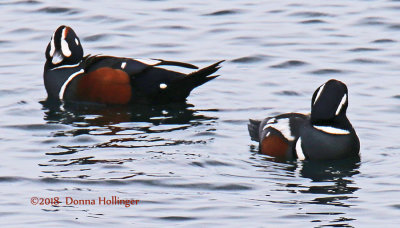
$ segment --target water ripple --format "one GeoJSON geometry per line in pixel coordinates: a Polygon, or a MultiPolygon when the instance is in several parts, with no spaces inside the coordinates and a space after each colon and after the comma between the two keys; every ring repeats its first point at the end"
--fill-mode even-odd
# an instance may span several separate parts
{"type": "Polygon", "coordinates": [[[355,48],[348,50],[351,52],[368,52],[375,51],[379,51],[382,49],[374,48],[370,48],[362,47],[358,47],[360,48],[355,48]]]}
{"type": "Polygon", "coordinates": [[[80,10],[70,8],[60,7],[45,7],[40,9],[39,9],[35,12],[45,13],[56,14],[61,13],[76,14],[80,12],[80,10]]]}
{"type": "Polygon", "coordinates": [[[298,96],[302,95],[295,91],[282,91],[280,92],[274,93],[278,95],[291,96],[298,96]]]}
{"type": "Polygon", "coordinates": [[[287,61],[286,61],[282,63],[276,65],[270,66],[273,68],[286,68],[302,66],[307,64],[308,63],[298,60],[289,60],[287,61]]]}
{"type": "Polygon", "coordinates": [[[236,63],[254,63],[262,61],[267,58],[268,58],[267,56],[263,55],[255,55],[253,56],[248,56],[242,57],[235,59],[231,60],[231,62],[236,63]]]}
{"type": "Polygon", "coordinates": [[[338,69],[320,69],[318,70],[313,71],[310,73],[314,74],[319,75],[336,74],[342,74],[346,72],[338,69]]]}
{"type": "Polygon", "coordinates": [[[163,11],[170,12],[183,12],[187,9],[186,8],[180,7],[173,7],[175,8],[171,8],[163,9],[163,11]]]}
{"type": "Polygon", "coordinates": [[[349,62],[354,63],[369,64],[377,64],[388,63],[387,61],[375,60],[376,59],[361,58],[357,58],[352,60],[349,62]]]}
{"type": "Polygon", "coordinates": [[[21,1],[8,2],[4,3],[0,3],[0,5],[26,5],[24,4],[28,5],[32,5],[41,4],[41,2],[36,0],[19,0],[21,1]]]}
{"type": "Polygon", "coordinates": [[[1,2],[0,48],[3,57],[0,67],[0,100],[0,141],[3,149],[0,166],[2,189],[0,196],[2,200],[0,227],[50,226],[54,227],[83,226],[140,224],[144,226],[171,226],[177,224],[184,226],[236,226],[259,227],[267,221],[271,227],[283,225],[297,227],[321,226],[367,227],[377,221],[383,226],[391,227],[399,224],[399,205],[392,200],[399,197],[399,156],[398,135],[400,100],[398,73],[398,7],[394,1],[344,1],[339,3],[308,1],[252,1],[150,1],[68,1],[9,0],[1,2]],[[205,66],[213,59],[229,59],[218,72],[221,76],[193,91],[186,104],[158,107],[121,107],[66,103],[56,107],[38,102],[46,97],[42,76],[45,50],[54,29],[61,24],[71,25],[87,45],[84,53],[103,53],[118,56],[132,56],[183,61],[205,66]],[[258,154],[258,143],[250,141],[247,130],[248,119],[266,117],[284,112],[308,110],[311,97],[316,88],[327,80],[329,75],[347,83],[351,97],[347,113],[361,140],[361,160],[349,162],[329,162],[287,161],[258,154]],[[72,196],[83,200],[109,195],[140,199],[142,203],[133,209],[140,212],[140,216],[132,215],[132,211],[113,207],[99,207],[86,205],[36,206],[35,211],[29,201],[30,197],[72,196]]]}
{"type": "Polygon", "coordinates": [[[233,10],[224,10],[216,11],[212,13],[206,14],[203,15],[205,16],[221,16],[232,15],[236,14],[241,13],[241,10],[235,10],[231,9],[233,10]]]}
{"type": "Polygon", "coordinates": [[[94,35],[88,36],[83,38],[84,41],[91,42],[103,40],[107,39],[110,35],[106,34],[96,34],[98,35],[94,35]]]}
{"type": "Polygon", "coordinates": [[[303,12],[298,12],[290,14],[290,16],[301,17],[333,17],[333,15],[331,14],[321,12],[305,11],[303,12]]]}
{"type": "Polygon", "coordinates": [[[392,39],[378,39],[371,42],[376,43],[391,43],[398,42],[392,39]]]}
{"type": "Polygon", "coordinates": [[[194,220],[198,219],[193,217],[177,216],[165,216],[163,217],[159,217],[158,219],[170,221],[186,221],[194,220]]]}
{"type": "Polygon", "coordinates": [[[320,24],[327,23],[326,21],[318,19],[313,19],[309,20],[305,20],[298,23],[305,24],[320,24]]]}
{"type": "Polygon", "coordinates": [[[372,26],[381,25],[385,25],[386,23],[385,21],[384,23],[384,18],[380,17],[365,17],[367,18],[363,18],[360,22],[359,20],[358,25],[365,25],[372,26]]]}

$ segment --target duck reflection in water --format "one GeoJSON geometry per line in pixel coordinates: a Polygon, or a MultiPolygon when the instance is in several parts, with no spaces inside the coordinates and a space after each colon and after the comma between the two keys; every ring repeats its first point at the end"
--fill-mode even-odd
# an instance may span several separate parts
{"type": "MultiPolygon", "coordinates": [[[[90,103],[68,103],[64,104],[45,101],[42,101],[43,109],[45,112],[44,120],[50,123],[58,123],[75,126],[95,126],[102,127],[127,122],[141,122],[150,123],[154,125],[170,124],[173,125],[185,125],[190,124],[187,127],[198,125],[205,121],[218,119],[215,117],[211,117],[199,114],[198,112],[212,112],[219,111],[214,109],[200,110],[196,110],[193,105],[186,103],[177,103],[162,105],[116,105],[112,106],[90,103]]],[[[113,126],[111,130],[115,133],[118,132],[117,127],[113,126]]]]}
{"type": "MultiPolygon", "coordinates": [[[[353,204],[351,200],[356,199],[355,192],[360,189],[355,182],[353,176],[358,175],[361,163],[359,157],[353,157],[339,160],[327,161],[320,161],[304,160],[306,161],[281,159],[274,157],[266,156],[257,162],[257,167],[262,167],[261,172],[267,172],[269,181],[271,178],[276,188],[272,189],[272,193],[268,194],[266,201],[276,204],[298,205],[299,211],[295,215],[308,216],[315,226],[331,226],[350,227],[349,221],[355,220],[351,215],[347,214],[347,210],[342,208],[351,208],[353,204]],[[296,201],[281,192],[287,192],[290,194],[298,194],[296,201]],[[325,205],[324,207],[310,206],[306,205],[325,205]]],[[[258,150],[255,146],[251,146],[250,149],[254,156],[259,156],[258,150]]]]}
{"type": "MultiPolygon", "coordinates": [[[[309,186],[305,186],[304,183],[300,184],[293,184],[292,180],[290,184],[284,183],[279,183],[280,186],[285,186],[289,192],[298,193],[324,194],[329,195],[329,197],[323,198],[318,198],[306,203],[327,204],[331,204],[341,206],[346,206],[346,203],[341,203],[337,201],[353,198],[348,196],[338,196],[342,194],[352,194],[359,189],[356,185],[351,177],[360,173],[359,171],[360,165],[360,157],[353,157],[339,160],[327,161],[319,161],[307,160],[303,161],[295,160],[285,160],[267,156],[263,159],[271,163],[264,168],[276,170],[272,172],[277,172],[277,175],[281,175],[281,171],[284,171],[286,175],[292,179],[296,177],[306,178],[311,180],[309,186]],[[339,195],[334,197],[330,197],[333,195],[339,195]],[[312,184],[316,182],[316,186],[312,184]]],[[[256,152],[253,148],[253,152],[258,153],[258,151],[256,152]]]]}
{"type": "Polygon", "coordinates": [[[78,103],[68,103],[62,104],[43,101],[42,103],[44,112],[44,120],[51,124],[59,124],[71,126],[67,129],[63,129],[52,133],[52,137],[74,137],[86,135],[94,140],[95,144],[89,145],[71,145],[70,140],[56,147],[66,149],[70,152],[60,152],[60,154],[71,153],[75,153],[77,149],[82,150],[90,148],[132,148],[165,146],[174,145],[204,143],[208,140],[197,137],[192,140],[188,140],[187,137],[182,135],[193,134],[193,130],[188,132],[183,130],[194,128],[204,131],[211,132],[215,130],[213,126],[217,118],[203,115],[198,113],[210,112],[214,112],[218,110],[196,110],[193,105],[185,103],[177,103],[165,105],[144,105],[112,106],[78,103]],[[108,136],[100,138],[101,142],[99,143],[97,135],[108,136]],[[176,132],[172,135],[167,132],[176,132]]]}
{"type": "MultiPolygon", "coordinates": [[[[347,226],[346,221],[350,221],[355,220],[350,215],[346,215],[346,210],[339,208],[350,208],[354,204],[349,201],[355,198],[354,193],[360,189],[355,182],[353,176],[358,175],[361,163],[359,157],[353,157],[339,160],[327,161],[322,161],[304,160],[306,161],[281,159],[267,156],[261,159],[262,164],[258,163],[257,166],[263,166],[262,172],[267,172],[272,176],[276,176],[279,178],[272,178],[277,188],[272,191],[279,193],[268,195],[268,202],[282,204],[287,204],[291,205],[295,204],[302,205],[301,208],[307,208],[306,212],[300,211],[296,214],[307,214],[312,222],[321,221],[315,218],[322,215],[328,216],[329,225],[332,223],[337,224],[340,219],[340,225],[347,226]],[[283,191],[292,194],[302,194],[297,200],[282,200],[280,194],[283,191]],[[326,207],[322,208],[318,207],[308,207],[304,205],[322,205],[331,206],[330,210],[326,210],[326,207]]],[[[252,146],[250,149],[254,156],[260,156],[256,147],[252,146]]]]}

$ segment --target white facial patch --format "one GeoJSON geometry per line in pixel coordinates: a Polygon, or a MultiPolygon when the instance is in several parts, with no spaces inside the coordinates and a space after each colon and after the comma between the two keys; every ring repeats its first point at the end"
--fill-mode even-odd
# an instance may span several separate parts
{"type": "Polygon", "coordinates": [[[159,85],[160,89],[166,89],[167,87],[168,86],[164,83],[162,83],[159,85]]]}
{"type": "Polygon", "coordinates": [[[55,65],[63,61],[63,56],[59,53],[61,52],[55,52],[54,56],[52,58],[52,63],[55,65]]]}
{"type": "Polygon", "coordinates": [[[325,84],[323,84],[319,89],[313,104],[314,106],[315,104],[319,98],[324,88],[325,84]]]}
{"type": "Polygon", "coordinates": [[[338,128],[336,128],[329,126],[316,126],[314,125],[313,127],[318,130],[322,131],[329,134],[342,135],[346,135],[351,133],[347,130],[342,129],[338,128]]]}
{"type": "Polygon", "coordinates": [[[302,149],[301,142],[301,138],[299,137],[296,143],[295,149],[296,151],[297,156],[299,160],[305,160],[305,156],[302,149]]]}
{"type": "Polygon", "coordinates": [[[125,69],[126,65],[126,62],[122,62],[121,64],[121,68],[124,69],[125,69]]]}
{"type": "Polygon", "coordinates": [[[342,99],[339,105],[338,106],[338,107],[335,114],[337,116],[340,112],[343,107],[344,103],[345,104],[347,100],[347,94],[345,94],[342,98],[342,99]]]}
{"type": "Polygon", "coordinates": [[[161,61],[159,60],[149,59],[145,59],[140,58],[136,59],[133,60],[135,60],[148,65],[153,65],[151,66],[159,64],[161,61]]]}
{"type": "Polygon", "coordinates": [[[50,46],[50,51],[49,56],[52,57],[53,57],[55,50],[55,45],[54,41],[55,42],[54,40],[55,32],[54,32],[51,39],[50,46]]]}
{"type": "Polygon", "coordinates": [[[68,84],[78,75],[84,73],[84,69],[82,69],[70,75],[68,79],[65,81],[61,88],[59,92],[59,99],[62,100],[63,100],[64,94],[68,84]]]}
{"type": "Polygon", "coordinates": [[[79,45],[79,41],[76,37],[75,40],[76,45],[79,45]]]}
{"type": "Polygon", "coordinates": [[[291,134],[291,131],[289,123],[289,119],[287,118],[277,119],[273,118],[269,120],[263,129],[264,130],[270,127],[275,129],[279,131],[287,140],[292,141],[295,139],[291,134]]]}
{"type": "Polygon", "coordinates": [[[69,46],[66,40],[65,40],[67,35],[67,31],[66,29],[68,28],[64,28],[62,32],[61,45],[61,50],[63,54],[65,57],[69,57],[71,56],[71,52],[69,48],[69,46]]]}

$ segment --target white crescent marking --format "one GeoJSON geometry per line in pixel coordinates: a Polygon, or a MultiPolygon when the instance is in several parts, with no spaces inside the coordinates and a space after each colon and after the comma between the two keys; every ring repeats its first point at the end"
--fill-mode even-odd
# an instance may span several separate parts
{"type": "Polygon", "coordinates": [[[323,84],[319,89],[313,104],[314,106],[315,104],[319,98],[324,88],[325,84],[323,84]]]}
{"type": "Polygon", "coordinates": [[[338,106],[338,107],[335,114],[337,116],[340,112],[347,99],[347,94],[345,94],[342,98],[342,99],[339,105],[338,106]]]}
{"type": "Polygon", "coordinates": [[[121,67],[123,70],[125,68],[127,63],[126,62],[122,62],[121,67]]]}
{"type": "Polygon", "coordinates": [[[301,138],[299,137],[296,143],[296,147],[295,148],[297,156],[299,160],[305,160],[305,156],[302,149],[301,142],[301,138]]]}
{"type": "Polygon", "coordinates": [[[316,129],[324,132],[329,134],[344,135],[350,134],[351,133],[347,130],[342,129],[338,128],[336,128],[328,126],[312,126],[316,129]]]}
{"type": "Polygon", "coordinates": [[[59,99],[62,100],[63,100],[64,95],[67,85],[71,82],[73,78],[82,73],[84,73],[84,69],[82,69],[78,71],[69,76],[69,78],[65,81],[60,90],[59,95],[59,99]]]}

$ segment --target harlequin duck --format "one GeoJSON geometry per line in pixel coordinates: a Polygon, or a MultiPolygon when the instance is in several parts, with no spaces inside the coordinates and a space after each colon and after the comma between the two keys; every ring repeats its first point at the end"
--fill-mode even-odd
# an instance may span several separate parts
{"type": "Polygon", "coordinates": [[[219,76],[217,75],[209,76],[216,72],[220,67],[219,65],[223,60],[202,69],[186,74],[181,73],[160,68],[160,66],[173,66],[194,69],[199,69],[196,66],[186,63],[156,59],[149,61],[121,57],[90,55],[84,57],[81,41],[70,27],[62,25],[58,28],[52,36],[46,50],[46,62],[44,68],[44,82],[46,90],[48,94],[48,100],[63,101],[78,101],[99,103],[106,104],[126,104],[131,103],[162,104],[176,102],[184,102],[193,89],[219,76]]]}
{"type": "Polygon", "coordinates": [[[348,106],[348,91],[345,84],[337,80],[332,79],[319,87],[313,94],[311,105],[311,114],[289,113],[267,118],[261,121],[251,120],[248,125],[248,129],[252,140],[259,142],[259,149],[262,154],[288,159],[297,158],[301,160],[307,159],[314,160],[332,160],[345,158],[359,155],[360,143],[357,135],[346,115],[346,111],[348,106]]]}

